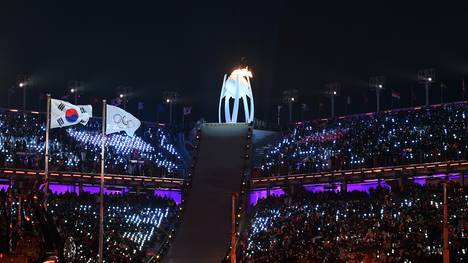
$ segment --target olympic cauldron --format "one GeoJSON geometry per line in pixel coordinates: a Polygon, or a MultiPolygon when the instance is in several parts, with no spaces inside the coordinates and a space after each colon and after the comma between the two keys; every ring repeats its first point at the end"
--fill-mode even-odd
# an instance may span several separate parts
{"type": "Polygon", "coordinates": [[[227,78],[227,74],[224,75],[223,83],[220,96],[218,113],[219,123],[223,123],[222,116],[222,104],[224,99],[224,114],[225,116],[224,121],[227,123],[237,123],[240,99],[242,99],[245,117],[244,119],[246,123],[252,122],[254,118],[254,101],[250,82],[250,78],[252,78],[252,73],[246,68],[241,69],[235,69],[227,78]],[[234,99],[234,105],[231,113],[230,99],[234,99]]]}

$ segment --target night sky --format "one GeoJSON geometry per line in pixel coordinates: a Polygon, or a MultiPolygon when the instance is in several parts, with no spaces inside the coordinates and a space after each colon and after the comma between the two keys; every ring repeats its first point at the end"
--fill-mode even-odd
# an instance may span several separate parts
{"type": "Polygon", "coordinates": [[[0,107],[20,107],[22,92],[17,88],[11,89],[19,75],[29,74],[34,84],[28,90],[28,108],[44,111],[43,93],[49,92],[58,99],[68,93],[68,80],[80,80],[85,88],[78,102],[82,104],[101,98],[111,99],[117,96],[116,86],[123,85],[132,87],[133,93],[128,105],[131,112],[137,111],[137,102],[144,101],[144,110],[140,114],[144,120],[166,122],[168,110],[158,113],[158,104],[163,104],[162,91],[177,91],[181,96],[180,104],[175,109],[175,117],[179,122],[184,105],[193,107],[192,121],[203,117],[208,121],[217,121],[217,107],[223,74],[231,71],[243,61],[252,68],[254,76],[252,83],[256,105],[256,118],[273,122],[284,89],[299,89],[300,97],[295,109],[295,119],[303,118],[310,119],[326,116],[329,111],[329,100],[321,94],[325,83],[339,81],[342,85],[341,96],[337,98],[337,114],[344,114],[346,97],[351,95],[351,105],[347,108],[348,114],[369,111],[375,109],[375,95],[367,88],[369,76],[386,75],[387,88],[382,96],[382,108],[387,109],[392,106],[390,95],[392,90],[401,94],[402,100],[393,102],[393,107],[410,107],[410,89],[414,89],[418,104],[424,103],[424,89],[416,80],[418,69],[433,68],[437,70],[437,81],[431,90],[431,102],[440,103],[440,81],[449,86],[444,95],[446,101],[460,100],[462,78],[468,75],[468,55],[467,18],[463,6],[431,6],[428,1],[423,5],[409,4],[398,6],[375,1],[372,5],[357,5],[355,0],[345,5],[336,1],[325,6],[314,2],[274,1],[215,1],[211,2],[155,1],[144,5],[115,2],[86,4],[81,1],[36,1],[29,3],[3,3],[0,12],[0,87],[5,95],[0,97],[0,107]],[[301,103],[308,104],[309,111],[299,114],[301,103]]]}

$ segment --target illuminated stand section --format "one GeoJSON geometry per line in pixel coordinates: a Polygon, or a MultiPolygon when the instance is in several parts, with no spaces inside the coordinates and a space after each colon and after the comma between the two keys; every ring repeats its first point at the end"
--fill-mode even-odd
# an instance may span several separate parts
{"type": "Polygon", "coordinates": [[[237,119],[238,115],[240,99],[242,99],[244,109],[245,117],[245,122],[248,123],[253,122],[254,116],[254,103],[252,91],[250,82],[250,78],[252,78],[252,73],[246,68],[243,69],[237,69],[232,72],[228,78],[226,73],[224,76],[219,103],[219,110],[218,115],[219,119],[219,123],[222,123],[222,103],[224,98],[224,109],[225,119],[224,119],[226,123],[237,123],[237,119]],[[232,114],[231,113],[230,100],[234,98],[234,104],[232,114]],[[246,100],[248,96],[249,100],[246,100]]]}

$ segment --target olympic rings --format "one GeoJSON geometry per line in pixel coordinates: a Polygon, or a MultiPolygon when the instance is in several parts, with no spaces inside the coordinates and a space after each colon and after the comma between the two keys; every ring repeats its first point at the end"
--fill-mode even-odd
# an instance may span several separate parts
{"type": "Polygon", "coordinates": [[[124,114],[123,116],[119,114],[115,114],[113,117],[113,119],[114,123],[120,126],[120,124],[121,124],[127,128],[133,128],[134,126],[133,120],[127,120],[126,116],[124,114]]]}

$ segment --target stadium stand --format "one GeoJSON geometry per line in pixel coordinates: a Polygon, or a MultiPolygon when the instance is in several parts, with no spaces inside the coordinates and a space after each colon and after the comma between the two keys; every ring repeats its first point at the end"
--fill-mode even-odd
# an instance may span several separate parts
{"type": "MultiPolygon", "coordinates": [[[[238,246],[239,250],[238,260],[242,262],[442,262],[442,236],[443,194],[441,185],[429,184],[422,186],[411,183],[401,190],[379,187],[368,192],[339,192],[331,191],[315,193],[300,191],[292,195],[286,195],[279,197],[272,196],[259,202],[251,211],[251,218],[238,246]]],[[[468,258],[468,196],[465,190],[453,184],[448,190],[448,205],[450,229],[449,233],[451,262],[466,262],[468,258]]]]}
{"type": "MultiPolygon", "coordinates": [[[[106,172],[111,173],[153,176],[182,177],[185,165],[184,159],[177,148],[174,137],[168,129],[163,126],[144,122],[135,137],[130,137],[120,134],[110,134],[106,141],[106,172]]],[[[44,116],[40,114],[25,113],[2,110],[0,114],[0,163],[3,167],[39,169],[43,168],[45,131],[44,116]]],[[[60,171],[74,171],[94,173],[99,172],[100,139],[100,130],[101,124],[99,119],[91,119],[86,126],[79,125],[61,129],[52,129],[50,143],[50,169],[60,171]]]]}
{"type": "MultiPolygon", "coordinates": [[[[106,175],[104,260],[109,262],[216,262],[229,259],[226,255],[231,227],[230,193],[263,192],[247,207],[247,200],[240,200],[236,211],[238,227],[237,262],[427,262],[440,261],[442,256],[442,190],[437,180],[450,179],[449,192],[450,255],[453,262],[468,262],[468,200],[466,184],[468,161],[468,105],[464,102],[422,108],[406,109],[298,123],[294,124],[277,145],[266,150],[262,162],[249,179],[253,149],[252,126],[240,124],[202,124],[194,129],[193,162],[185,179],[155,177],[160,176],[182,177],[181,171],[187,166],[176,146],[177,140],[166,127],[145,122],[136,137],[132,138],[117,134],[109,136],[107,141],[106,170],[115,175],[106,175]],[[179,201],[153,196],[154,191],[161,187],[179,192],[179,201]],[[384,186],[372,190],[355,186],[362,183],[384,186]],[[112,194],[118,185],[122,194],[112,194]],[[135,194],[147,191],[150,195],[135,194]]],[[[38,199],[32,196],[26,181],[41,184],[44,136],[43,115],[1,110],[0,115],[0,222],[0,260],[6,251],[11,259],[26,262],[47,257],[49,251],[55,251],[70,262],[97,262],[99,204],[96,194],[83,191],[92,186],[97,192],[100,121],[93,118],[87,125],[51,130],[51,178],[55,178],[51,187],[67,189],[68,193],[50,194],[47,212],[38,206],[38,199]],[[10,198],[5,190],[12,181],[14,191],[10,198]]]]}
{"type": "MultiPolygon", "coordinates": [[[[24,216],[21,223],[17,222],[17,216],[12,217],[12,222],[15,227],[11,234],[13,238],[13,254],[23,255],[28,254],[43,258],[39,251],[43,251],[40,240],[49,240],[49,243],[62,244],[59,250],[64,252],[64,258],[60,259],[69,262],[95,262],[98,254],[98,233],[97,229],[99,206],[96,201],[98,195],[83,192],[78,195],[74,193],[54,194],[49,195],[48,215],[57,234],[51,237],[50,229],[34,226],[39,224],[41,212],[33,208],[32,199],[22,199],[20,208],[24,216]],[[27,248],[23,247],[21,242],[24,238],[25,232],[29,232],[31,237],[36,239],[37,247],[27,248]]],[[[149,195],[141,195],[127,194],[125,195],[106,195],[105,200],[106,206],[105,227],[105,256],[106,262],[145,262],[154,257],[159,257],[158,252],[161,245],[174,230],[177,223],[177,217],[178,206],[173,200],[149,195]]],[[[8,225],[9,220],[2,220],[0,224],[0,232],[2,243],[1,252],[7,251],[8,242],[2,242],[8,240],[9,230],[8,225]]],[[[7,218],[5,203],[7,192],[0,190],[0,218],[7,218]]],[[[18,215],[19,199],[13,198],[12,215],[18,215]]]]}
{"type": "Polygon", "coordinates": [[[342,118],[313,121],[294,124],[283,137],[278,144],[265,151],[264,158],[253,176],[267,176],[353,169],[368,167],[376,167],[453,160],[468,160],[468,103],[454,103],[422,108],[416,108],[342,117],[342,118]]]}

